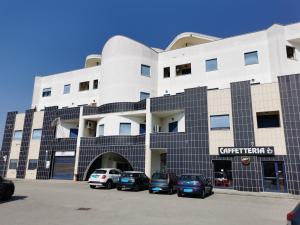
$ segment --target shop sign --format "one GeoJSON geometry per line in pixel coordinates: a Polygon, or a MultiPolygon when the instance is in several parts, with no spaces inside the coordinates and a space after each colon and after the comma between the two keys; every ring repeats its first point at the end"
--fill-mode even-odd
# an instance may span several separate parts
{"type": "Polygon", "coordinates": [[[218,149],[220,157],[221,156],[234,156],[238,155],[245,156],[274,156],[275,152],[274,151],[274,147],[272,146],[257,146],[255,147],[219,147],[218,149]]]}

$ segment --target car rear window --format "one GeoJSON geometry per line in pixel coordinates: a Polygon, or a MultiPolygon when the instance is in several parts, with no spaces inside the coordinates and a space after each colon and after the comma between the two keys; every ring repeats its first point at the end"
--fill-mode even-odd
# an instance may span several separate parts
{"type": "Polygon", "coordinates": [[[155,173],[152,175],[152,179],[167,179],[167,174],[161,173],[155,173]]]}
{"type": "Polygon", "coordinates": [[[97,170],[93,173],[98,174],[106,174],[107,171],[105,170],[97,170]]]}
{"type": "Polygon", "coordinates": [[[196,175],[182,175],[180,178],[181,181],[198,181],[202,178],[200,176],[196,175]]]}

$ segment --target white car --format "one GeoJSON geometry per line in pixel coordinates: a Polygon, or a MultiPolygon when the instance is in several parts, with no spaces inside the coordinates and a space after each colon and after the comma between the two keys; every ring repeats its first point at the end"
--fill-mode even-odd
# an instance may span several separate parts
{"type": "Polygon", "coordinates": [[[96,169],[90,176],[88,182],[91,188],[93,189],[97,187],[105,187],[108,189],[110,189],[118,183],[121,172],[119,169],[111,168],[103,168],[99,169],[96,169]]]}

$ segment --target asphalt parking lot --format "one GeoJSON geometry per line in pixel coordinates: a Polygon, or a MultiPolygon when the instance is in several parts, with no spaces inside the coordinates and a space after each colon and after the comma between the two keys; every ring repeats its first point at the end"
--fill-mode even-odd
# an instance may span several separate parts
{"type": "Polygon", "coordinates": [[[91,189],[84,182],[78,183],[59,181],[22,181],[15,181],[16,189],[15,196],[11,201],[0,204],[0,225],[35,225],[39,224],[44,225],[80,225],[84,224],[89,225],[99,224],[114,225],[142,225],[147,224],[152,225],[156,224],[163,225],[167,224],[204,225],[219,225],[223,224],[228,225],[252,224],[259,225],[279,225],[286,224],[286,213],[289,211],[297,204],[298,200],[286,198],[247,196],[220,194],[216,193],[203,200],[195,198],[178,198],[177,195],[166,195],[156,194],[150,195],[147,191],[135,192],[124,191],[91,189]]]}

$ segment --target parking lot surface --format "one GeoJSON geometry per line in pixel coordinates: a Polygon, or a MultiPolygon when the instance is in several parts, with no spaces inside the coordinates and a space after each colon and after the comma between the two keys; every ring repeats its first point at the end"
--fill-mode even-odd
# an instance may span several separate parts
{"type": "Polygon", "coordinates": [[[150,194],[146,191],[136,192],[109,190],[90,189],[83,181],[79,183],[60,181],[23,181],[15,180],[16,189],[15,196],[11,201],[0,204],[0,225],[80,225],[84,224],[89,225],[99,224],[114,225],[152,225],[157,224],[161,225],[170,224],[174,225],[178,224],[191,225],[222,225],[245,225],[249,224],[262,225],[279,225],[286,224],[286,214],[296,205],[298,201],[294,199],[250,196],[232,195],[224,194],[215,194],[204,199],[194,198],[178,198],[176,194],[172,195],[150,194]]]}

